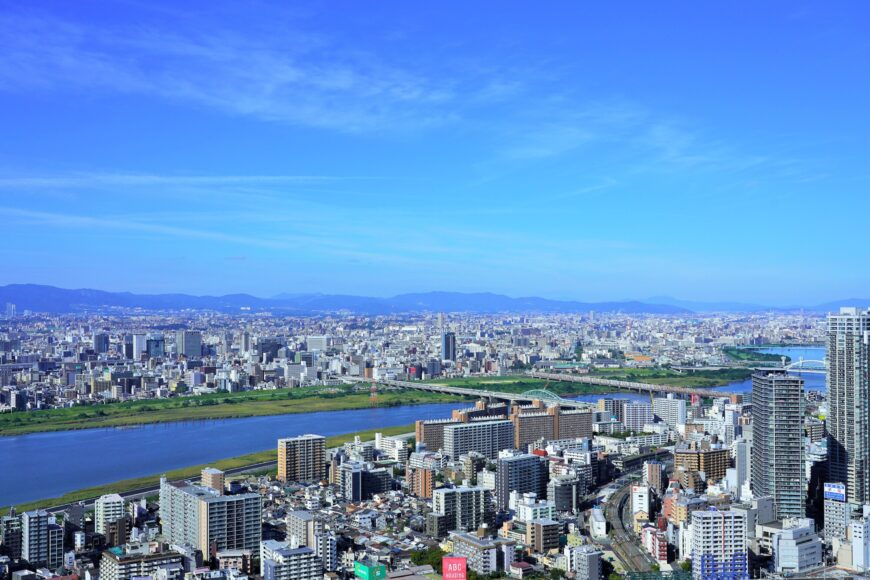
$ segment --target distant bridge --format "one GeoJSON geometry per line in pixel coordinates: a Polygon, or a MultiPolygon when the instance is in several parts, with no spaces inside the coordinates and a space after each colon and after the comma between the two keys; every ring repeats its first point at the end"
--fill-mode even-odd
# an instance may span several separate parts
{"type": "Polygon", "coordinates": [[[580,374],[558,373],[551,373],[534,371],[526,374],[530,377],[554,381],[562,381],[604,386],[644,393],[659,393],[689,396],[693,395],[703,397],[712,398],[727,397],[736,403],[740,398],[741,394],[711,389],[654,384],[608,379],[580,374]]]}
{"type": "Polygon", "coordinates": [[[437,383],[429,383],[418,381],[404,381],[388,379],[372,379],[357,377],[341,379],[345,381],[357,383],[361,381],[393,387],[433,392],[521,403],[528,403],[536,400],[540,400],[551,403],[557,403],[561,406],[575,408],[588,408],[593,406],[589,403],[563,398],[547,390],[539,389],[518,393],[512,393],[460,387],[437,383]]]}
{"type": "Polygon", "coordinates": [[[827,372],[827,365],[826,361],[820,360],[806,360],[801,357],[797,361],[787,365],[783,368],[790,371],[794,370],[803,373],[812,373],[823,374],[827,372]]]}

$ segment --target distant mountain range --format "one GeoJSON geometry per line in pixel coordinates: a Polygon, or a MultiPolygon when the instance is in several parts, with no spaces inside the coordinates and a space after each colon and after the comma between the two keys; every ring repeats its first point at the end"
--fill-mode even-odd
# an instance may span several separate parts
{"type": "Polygon", "coordinates": [[[236,312],[246,309],[253,311],[271,311],[303,315],[340,312],[374,315],[399,313],[444,312],[495,313],[501,312],[538,313],[622,312],[632,314],[685,314],[695,312],[740,312],[793,311],[826,312],[838,310],[841,305],[869,306],[870,299],[850,299],[806,307],[777,308],[747,303],[685,301],[667,297],[607,302],[587,302],[554,300],[536,297],[517,298],[491,293],[434,292],[403,294],[387,298],[344,295],[283,293],[267,299],[246,294],[232,294],[220,296],[196,296],[184,294],[135,294],[127,292],[111,292],[89,289],[64,289],[46,285],[26,284],[0,285],[0,305],[7,302],[15,303],[19,312],[26,310],[54,313],[70,313],[125,308],[137,308],[150,311],[167,310],[209,310],[236,312]]]}
{"type": "Polygon", "coordinates": [[[477,313],[522,312],[562,313],[597,311],[604,312],[647,313],[671,314],[691,312],[683,307],[634,301],[592,303],[586,302],[552,300],[534,297],[515,298],[491,293],[436,292],[403,294],[388,298],[318,294],[280,294],[271,298],[261,298],[246,294],[235,294],[219,296],[195,296],[183,294],[135,294],[127,292],[111,292],[89,289],[64,289],[51,286],[28,284],[13,284],[0,287],[0,304],[10,302],[16,304],[19,313],[26,309],[40,312],[67,313],[123,308],[139,308],[150,311],[195,309],[201,310],[236,311],[246,308],[256,311],[272,310],[293,314],[312,314],[344,311],[370,315],[412,312],[468,312],[477,313]]]}

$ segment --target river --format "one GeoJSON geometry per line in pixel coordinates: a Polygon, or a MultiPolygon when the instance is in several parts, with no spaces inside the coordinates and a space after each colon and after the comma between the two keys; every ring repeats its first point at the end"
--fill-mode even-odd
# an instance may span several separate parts
{"type": "Polygon", "coordinates": [[[71,491],[130,478],[153,475],[161,472],[237,456],[275,447],[277,439],[308,433],[315,433],[327,436],[378,428],[411,424],[418,419],[448,418],[454,409],[465,405],[450,402],[399,407],[362,409],[240,418],[161,423],[125,428],[104,428],[30,434],[11,437],[0,437],[0,506],[59,496],[71,491]]]}
{"type": "MultiPolygon", "coordinates": [[[[788,347],[773,347],[753,349],[757,352],[765,354],[776,354],[790,357],[791,362],[796,362],[801,358],[807,361],[814,360],[825,360],[825,348],[812,346],[790,346],[788,347]]],[[[820,391],[825,389],[825,377],[824,373],[794,372],[804,380],[805,390],[815,390],[820,391]]],[[[750,378],[742,381],[736,381],[716,389],[730,392],[741,393],[752,392],[752,382],[750,378]]]]}
{"type": "MultiPolygon", "coordinates": [[[[448,418],[454,408],[467,407],[469,403],[439,403],[435,404],[243,418],[163,423],[125,428],[106,428],[30,434],[12,437],[0,437],[0,506],[60,496],[74,490],[157,473],[251,453],[274,447],[278,438],[313,432],[327,436],[357,431],[409,424],[419,419],[448,418]]],[[[761,350],[792,357],[819,360],[824,358],[824,348],[796,348],[791,347],[761,350]]],[[[824,389],[824,374],[804,374],[806,388],[824,389]]],[[[751,379],[720,387],[723,391],[751,392],[751,379]]],[[[648,399],[647,395],[620,394],[611,396],[643,401],[648,399]]],[[[588,395],[575,398],[593,403],[605,395],[588,395]]]]}

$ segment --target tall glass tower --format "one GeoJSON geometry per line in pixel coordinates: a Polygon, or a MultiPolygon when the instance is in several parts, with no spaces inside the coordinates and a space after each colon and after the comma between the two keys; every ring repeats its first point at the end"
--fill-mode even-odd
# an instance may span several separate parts
{"type": "Polygon", "coordinates": [[[844,483],[847,489],[847,501],[862,504],[870,502],[870,478],[867,473],[870,466],[870,432],[868,421],[870,406],[870,377],[867,372],[870,361],[870,310],[862,311],[854,307],[843,307],[839,315],[828,315],[827,344],[827,384],[829,409],[827,419],[827,428],[829,435],[829,481],[844,483]]]}

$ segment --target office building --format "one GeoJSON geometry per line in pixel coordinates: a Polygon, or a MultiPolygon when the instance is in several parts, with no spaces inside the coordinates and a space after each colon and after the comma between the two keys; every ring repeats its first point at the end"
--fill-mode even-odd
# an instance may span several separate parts
{"type": "Polygon", "coordinates": [[[260,548],[261,573],[264,580],[321,580],[323,576],[322,562],[314,549],[306,547],[291,548],[289,542],[279,542],[272,540],[263,541],[260,548]]]}
{"type": "Polygon", "coordinates": [[[21,558],[34,567],[44,567],[55,569],[61,566],[63,555],[63,528],[54,523],[54,517],[44,510],[34,510],[21,514],[21,558]]]}
{"type": "Polygon", "coordinates": [[[772,541],[772,549],[774,557],[774,568],[777,573],[793,575],[819,567],[823,561],[823,548],[822,543],[815,531],[815,525],[813,519],[796,518],[794,519],[786,519],[782,530],[774,534],[772,541]]]}
{"type": "Polygon", "coordinates": [[[691,552],[693,577],[699,580],[711,578],[719,578],[733,580],[749,579],[746,523],[746,516],[742,513],[731,511],[721,511],[711,508],[707,510],[698,510],[691,513],[692,529],[692,537],[691,552]]]}
{"type": "Polygon", "coordinates": [[[514,445],[514,427],[512,422],[508,420],[498,421],[475,421],[448,426],[444,430],[444,452],[453,460],[457,460],[461,456],[473,451],[479,453],[485,457],[491,459],[497,458],[499,452],[506,449],[512,449],[514,445]]]}
{"type": "Polygon", "coordinates": [[[804,410],[803,379],[790,375],[786,370],[763,370],[752,374],[753,426],[753,437],[751,471],[751,487],[755,497],[772,497],[777,511],[777,518],[796,518],[805,516],[805,482],[803,420],[804,410]]]}
{"type": "Polygon", "coordinates": [[[674,398],[674,394],[669,394],[664,398],[657,398],[653,399],[653,412],[655,416],[672,428],[676,428],[677,425],[686,423],[686,403],[685,399],[674,398]]]}
{"type": "Polygon", "coordinates": [[[179,553],[172,551],[164,551],[152,552],[147,544],[114,547],[104,552],[100,561],[99,574],[100,580],[128,580],[142,578],[159,578],[167,580],[180,580],[184,577],[183,556],[179,553]]]}
{"type": "Polygon", "coordinates": [[[218,492],[218,493],[223,494],[225,490],[225,475],[223,471],[209,467],[205,467],[201,473],[201,484],[218,492]]]}
{"type": "Polygon", "coordinates": [[[440,488],[433,491],[432,498],[432,512],[427,515],[427,533],[434,537],[443,537],[450,531],[475,531],[483,525],[492,523],[494,515],[494,510],[491,490],[480,487],[457,487],[455,488],[440,488]]]}
{"type": "Polygon", "coordinates": [[[442,360],[456,361],[456,335],[452,332],[446,332],[442,334],[441,341],[441,348],[442,360]]]}
{"type": "Polygon", "coordinates": [[[540,456],[510,451],[501,453],[497,461],[496,478],[496,503],[499,508],[506,509],[509,505],[511,491],[519,494],[534,493],[539,497],[546,497],[546,488],[548,480],[547,466],[540,456]]]}
{"type": "Polygon", "coordinates": [[[823,535],[826,541],[831,541],[836,538],[842,540],[846,540],[846,533],[850,522],[851,506],[846,501],[846,488],[844,484],[836,483],[825,483],[823,487],[823,516],[824,520],[823,535]]]}
{"type": "Polygon", "coordinates": [[[852,567],[859,572],[866,573],[870,573],[870,518],[865,516],[850,523],[850,531],[852,550],[852,567]]]}
{"type": "Polygon", "coordinates": [[[146,340],[146,356],[151,359],[164,357],[166,351],[165,346],[165,339],[161,336],[149,336],[146,340]]]}
{"type": "Polygon", "coordinates": [[[222,495],[214,489],[182,483],[171,483],[161,477],[160,496],[160,517],[163,535],[171,545],[186,545],[201,550],[203,554],[210,554],[213,550],[258,549],[261,537],[262,498],[257,492],[235,495],[222,495]]]}
{"type": "Polygon", "coordinates": [[[109,350],[109,334],[102,332],[92,334],[92,347],[95,353],[100,354],[107,353],[109,350]]]}
{"type": "Polygon", "coordinates": [[[142,357],[147,351],[146,335],[142,334],[133,334],[132,339],[132,346],[133,352],[131,358],[136,361],[140,361],[142,357]]]}
{"type": "Polygon", "coordinates": [[[326,475],[325,452],[326,438],[319,435],[308,434],[297,437],[278,439],[278,479],[283,482],[313,482],[325,479],[326,475]]]}
{"type": "Polygon", "coordinates": [[[94,504],[94,523],[96,533],[106,535],[109,524],[114,523],[125,517],[125,503],[122,497],[117,494],[102,495],[94,504]]]}
{"type": "Polygon", "coordinates": [[[838,315],[829,315],[827,319],[827,367],[826,380],[829,410],[826,419],[826,427],[829,435],[828,446],[828,471],[830,480],[842,482],[847,486],[847,500],[851,503],[862,504],[870,502],[870,441],[868,437],[868,403],[870,396],[870,310],[861,311],[853,307],[843,307],[838,315]]]}
{"type": "Polygon", "coordinates": [[[582,499],[589,490],[589,482],[578,476],[574,475],[560,475],[551,478],[547,485],[547,500],[552,503],[556,511],[561,512],[568,512],[575,513],[580,506],[582,499]]]}
{"type": "Polygon", "coordinates": [[[194,358],[199,359],[202,355],[202,337],[199,331],[180,330],[176,332],[176,351],[177,355],[189,358],[194,358]]]}

